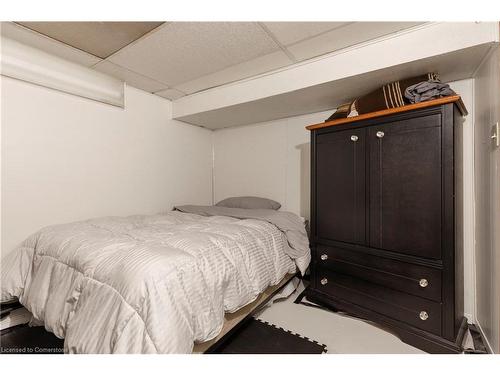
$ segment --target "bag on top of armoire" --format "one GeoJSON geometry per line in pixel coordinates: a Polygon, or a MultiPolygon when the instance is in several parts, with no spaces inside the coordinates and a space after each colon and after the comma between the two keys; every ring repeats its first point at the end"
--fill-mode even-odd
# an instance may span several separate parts
{"type": "MultiPolygon", "coordinates": [[[[423,75],[413,77],[389,83],[367,94],[357,98],[350,102],[339,106],[336,110],[326,121],[331,121],[337,119],[351,117],[376,111],[399,107],[413,103],[405,93],[408,88],[416,87],[416,84],[428,82],[439,83],[441,88],[445,86],[440,82],[437,73],[428,73],[423,75]]],[[[446,91],[443,89],[441,92],[444,96],[453,94],[452,90],[446,91]]],[[[428,87],[435,89],[435,84],[428,87]]],[[[422,99],[427,96],[421,95],[422,99]]]]}

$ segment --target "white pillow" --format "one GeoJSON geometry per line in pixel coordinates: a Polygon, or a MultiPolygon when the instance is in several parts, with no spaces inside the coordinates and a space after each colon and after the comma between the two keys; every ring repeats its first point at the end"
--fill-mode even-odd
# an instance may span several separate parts
{"type": "Polygon", "coordinates": [[[278,210],[281,206],[281,204],[275,201],[269,199],[257,197],[247,196],[241,197],[231,197],[223,200],[217,203],[216,206],[223,207],[235,208],[254,209],[269,209],[278,210]]]}

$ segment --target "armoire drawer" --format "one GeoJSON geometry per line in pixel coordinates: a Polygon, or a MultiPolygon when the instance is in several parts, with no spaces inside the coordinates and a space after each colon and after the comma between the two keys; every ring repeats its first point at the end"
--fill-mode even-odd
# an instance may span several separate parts
{"type": "Polygon", "coordinates": [[[317,290],[334,298],[341,299],[402,322],[437,335],[441,335],[441,304],[392,289],[386,288],[373,283],[368,282],[358,278],[352,277],[326,269],[320,267],[317,269],[316,278],[313,282],[317,290]]]}
{"type": "Polygon", "coordinates": [[[317,261],[318,266],[337,272],[355,277],[390,288],[421,297],[433,300],[437,302],[441,302],[441,271],[437,269],[372,255],[357,251],[318,245],[316,253],[317,261]]]}

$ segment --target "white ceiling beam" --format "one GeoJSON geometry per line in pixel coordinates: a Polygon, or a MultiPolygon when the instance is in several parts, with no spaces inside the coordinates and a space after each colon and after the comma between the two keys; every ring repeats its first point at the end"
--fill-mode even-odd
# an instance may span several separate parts
{"type": "Polygon", "coordinates": [[[339,80],[418,60],[425,59],[480,45],[499,41],[498,22],[483,22],[451,23],[443,22],[425,24],[335,52],[324,56],[275,71],[244,80],[221,86],[183,97],[173,102],[173,118],[189,122],[188,117],[193,116],[199,118],[202,113],[210,111],[212,117],[215,111],[226,108],[277,96],[339,80]]]}

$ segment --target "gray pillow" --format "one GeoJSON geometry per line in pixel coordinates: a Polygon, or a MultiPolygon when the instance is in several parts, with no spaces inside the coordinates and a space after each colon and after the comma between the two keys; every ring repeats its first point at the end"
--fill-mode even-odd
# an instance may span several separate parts
{"type": "Polygon", "coordinates": [[[269,209],[278,210],[281,206],[281,204],[275,201],[269,199],[257,197],[247,196],[242,197],[231,197],[223,200],[217,203],[216,206],[223,207],[235,208],[254,209],[269,209]]]}

